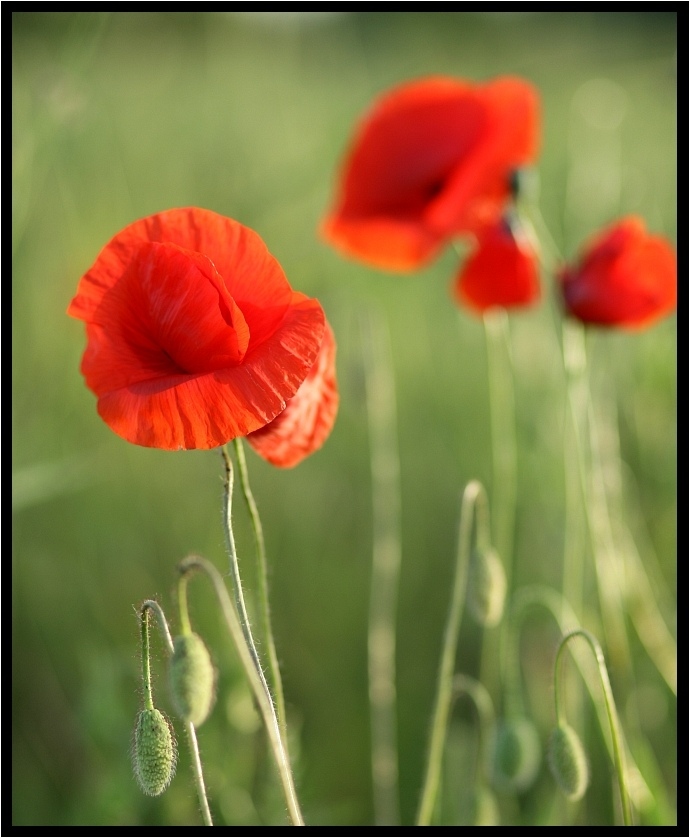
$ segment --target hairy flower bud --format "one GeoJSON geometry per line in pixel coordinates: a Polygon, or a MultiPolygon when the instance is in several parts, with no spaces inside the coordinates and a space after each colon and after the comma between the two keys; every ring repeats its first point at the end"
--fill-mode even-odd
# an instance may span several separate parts
{"type": "Polygon", "coordinates": [[[148,795],[157,796],[163,793],[170,783],[175,773],[176,761],[176,745],[171,726],[161,711],[153,708],[142,710],[138,716],[134,734],[133,763],[135,776],[143,792],[148,795]]]}
{"type": "Polygon", "coordinates": [[[502,721],[495,734],[491,754],[490,775],[496,788],[504,791],[521,792],[530,787],[535,780],[541,761],[541,750],[538,733],[532,722],[527,717],[502,721]]]}
{"type": "Polygon", "coordinates": [[[175,638],[170,670],[170,682],[173,701],[176,711],[183,720],[199,726],[206,720],[212,708],[215,697],[215,672],[209,653],[202,639],[196,633],[182,634],[175,638]]]}
{"type": "Polygon", "coordinates": [[[469,569],[467,599],[469,608],[477,622],[481,625],[488,627],[493,627],[499,623],[503,614],[507,584],[505,572],[499,556],[492,548],[487,550],[475,550],[472,556],[469,569]]]}
{"type": "Polygon", "coordinates": [[[568,724],[562,722],[553,732],[550,738],[548,750],[548,761],[554,778],[567,798],[573,801],[581,799],[589,785],[589,768],[583,745],[576,731],[568,724]]]}

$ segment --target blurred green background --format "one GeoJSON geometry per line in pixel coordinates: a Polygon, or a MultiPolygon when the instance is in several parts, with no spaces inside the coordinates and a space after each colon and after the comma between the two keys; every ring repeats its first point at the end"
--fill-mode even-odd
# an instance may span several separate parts
{"type": "MultiPolygon", "coordinates": [[[[368,439],[362,365],[361,314],[373,309],[386,318],[390,332],[397,392],[402,501],[402,565],[398,620],[398,679],[401,818],[414,821],[454,557],[460,491],[472,477],[492,488],[485,336],[481,322],[452,304],[448,289],[459,259],[449,251],[424,272],[400,278],[345,261],[317,239],[317,225],[331,199],[334,177],[354,123],[377,93],[400,81],[437,72],[479,80],[502,74],[520,74],[540,88],[543,107],[543,149],[539,165],[541,210],[561,250],[571,258],[587,235],[622,213],[640,213],[654,231],[676,240],[676,15],[671,13],[208,13],[13,13],[13,61],[13,330],[13,782],[12,821],[16,824],[200,824],[185,745],[173,785],[160,799],[145,798],[133,781],[128,750],[140,699],[137,604],[156,596],[174,623],[174,564],[193,550],[225,569],[221,508],[221,458],[217,451],[171,453],[128,446],[101,422],[79,372],[85,330],[64,314],[79,279],[111,236],[135,219],[171,207],[197,205],[231,216],[259,232],[295,287],[321,300],[337,336],[341,405],[337,424],[325,448],[294,470],[279,471],[248,451],[250,475],[266,532],[275,633],[289,708],[298,786],[307,824],[358,824],[373,820],[367,699],[367,618],[372,526],[368,439]]],[[[658,590],[675,600],[676,510],[675,315],[642,334],[598,333],[591,340],[592,385],[617,415],[631,528],[658,590]]],[[[519,456],[515,584],[538,581],[559,587],[564,542],[563,379],[548,283],[542,306],[511,316],[519,456]]],[[[283,807],[245,685],[207,585],[197,580],[190,589],[193,622],[207,639],[220,672],[218,705],[199,735],[213,815],[218,824],[285,823],[283,807]]],[[[639,728],[650,743],[662,819],[675,817],[675,700],[633,638],[640,697],[639,728]]],[[[533,714],[544,739],[553,723],[551,673],[556,635],[545,628],[526,649],[533,714]]],[[[612,823],[612,770],[593,728],[594,789],[566,815],[578,822],[612,823]]],[[[505,818],[543,825],[563,816],[550,775],[543,767],[535,790],[515,804],[501,800],[505,818]]],[[[251,532],[239,498],[235,514],[237,540],[249,589],[253,584],[251,532]]],[[[477,675],[479,634],[463,626],[459,669],[477,675]]],[[[162,648],[155,637],[153,664],[158,705],[169,713],[162,648]]],[[[471,729],[473,716],[460,710],[453,730],[471,729]]]]}

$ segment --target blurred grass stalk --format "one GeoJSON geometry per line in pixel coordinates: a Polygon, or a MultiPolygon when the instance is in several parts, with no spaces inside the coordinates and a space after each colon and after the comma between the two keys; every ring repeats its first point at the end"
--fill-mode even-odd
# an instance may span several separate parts
{"type": "Polygon", "coordinates": [[[383,313],[370,311],[361,321],[361,329],[369,436],[372,490],[373,539],[368,638],[368,660],[372,771],[375,823],[380,826],[398,825],[399,821],[396,689],[396,618],[401,551],[400,534],[400,473],[397,430],[395,386],[389,333],[383,313]]]}

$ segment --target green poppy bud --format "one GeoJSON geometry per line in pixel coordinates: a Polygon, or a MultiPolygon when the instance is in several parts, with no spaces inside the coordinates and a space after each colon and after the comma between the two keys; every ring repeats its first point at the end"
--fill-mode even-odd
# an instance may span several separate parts
{"type": "Polygon", "coordinates": [[[491,751],[490,775],[496,788],[503,791],[522,792],[532,785],[538,772],[541,760],[541,749],[538,733],[532,722],[527,717],[502,721],[495,734],[491,751]]]}
{"type": "Polygon", "coordinates": [[[563,723],[554,730],[550,738],[548,753],[548,761],[554,778],[568,799],[576,801],[582,798],[589,784],[589,772],[588,763],[583,745],[575,730],[569,724],[563,723]]]}
{"type": "Polygon", "coordinates": [[[469,608],[474,617],[479,624],[488,627],[492,627],[498,624],[502,618],[507,588],[507,582],[505,572],[499,556],[492,548],[487,550],[475,550],[472,555],[469,570],[467,599],[469,608]]]}
{"type": "Polygon", "coordinates": [[[170,783],[175,772],[176,762],[176,745],[172,729],[167,719],[158,709],[143,709],[138,716],[134,734],[133,763],[135,776],[143,792],[148,795],[157,796],[163,793],[170,783]]]}
{"type": "Polygon", "coordinates": [[[191,723],[198,727],[206,720],[213,706],[215,698],[215,671],[208,651],[202,639],[196,633],[182,634],[175,638],[170,668],[170,682],[173,701],[176,711],[183,720],[191,723]]]}

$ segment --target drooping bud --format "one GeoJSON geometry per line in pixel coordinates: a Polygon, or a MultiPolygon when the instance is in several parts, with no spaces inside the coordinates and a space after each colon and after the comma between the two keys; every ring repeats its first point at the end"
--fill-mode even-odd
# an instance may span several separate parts
{"type": "Polygon", "coordinates": [[[177,636],[174,641],[174,649],[170,666],[170,682],[173,701],[176,711],[183,720],[191,723],[198,727],[206,720],[213,706],[215,698],[215,672],[208,650],[202,639],[195,632],[177,636]]]}
{"type": "Polygon", "coordinates": [[[530,720],[525,717],[502,721],[495,734],[491,754],[490,775],[496,788],[503,791],[520,792],[524,791],[532,785],[538,772],[541,760],[541,750],[539,738],[536,728],[530,720]]]}
{"type": "Polygon", "coordinates": [[[493,627],[499,623],[503,614],[507,585],[506,575],[500,558],[494,550],[489,548],[485,550],[477,550],[473,551],[469,569],[467,599],[469,608],[474,617],[479,624],[488,627],[493,627]]]}
{"type": "Polygon", "coordinates": [[[157,796],[163,793],[170,783],[175,773],[177,752],[173,731],[168,721],[161,711],[155,708],[141,710],[138,716],[134,734],[133,759],[134,774],[143,792],[148,795],[157,796]]]}
{"type": "Polygon", "coordinates": [[[548,750],[548,760],[551,771],[556,781],[567,798],[573,801],[581,799],[589,785],[589,770],[588,763],[584,748],[578,735],[572,727],[565,722],[555,728],[550,738],[548,750]]]}

